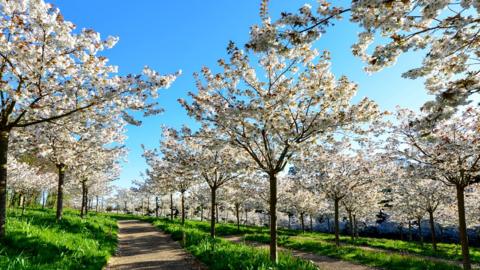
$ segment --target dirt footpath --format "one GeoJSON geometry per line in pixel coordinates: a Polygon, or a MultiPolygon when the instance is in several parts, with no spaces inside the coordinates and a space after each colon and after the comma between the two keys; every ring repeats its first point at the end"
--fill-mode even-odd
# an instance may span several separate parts
{"type": "Polygon", "coordinates": [[[119,229],[119,242],[116,256],[112,257],[106,269],[109,270],[131,269],[154,270],[201,270],[205,269],[202,265],[195,260],[192,255],[185,251],[178,242],[173,241],[170,236],[158,230],[149,223],[143,222],[135,220],[118,221],[119,229]]]}

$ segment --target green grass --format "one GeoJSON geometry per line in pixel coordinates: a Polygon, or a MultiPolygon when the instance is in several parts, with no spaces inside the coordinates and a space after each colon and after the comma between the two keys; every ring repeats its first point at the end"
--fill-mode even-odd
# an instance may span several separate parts
{"type": "MultiPolygon", "coordinates": [[[[444,269],[446,270],[461,269],[459,266],[437,261],[433,261],[413,256],[377,251],[368,251],[359,247],[351,246],[346,246],[336,247],[333,243],[326,241],[320,241],[312,237],[302,236],[280,236],[278,241],[279,245],[287,248],[312,252],[317,254],[336,258],[374,267],[396,270],[409,269],[413,270],[428,269],[444,269]]],[[[268,234],[250,234],[245,236],[245,240],[268,243],[270,239],[268,234]]]]}
{"type": "MultiPolygon", "coordinates": [[[[344,236],[340,237],[341,242],[352,245],[356,245],[365,246],[382,249],[398,252],[414,254],[422,256],[438,257],[444,259],[462,261],[461,246],[456,244],[440,243],[437,244],[437,252],[434,252],[431,244],[427,243],[421,244],[417,242],[411,242],[399,240],[395,240],[380,238],[376,238],[360,237],[352,241],[350,237],[344,236]]],[[[298,237],[305,237],[314,240],[334,242],[334,234],[318,233],[309,233],[299,234],[298,237]]],[[[470,247],[470,251],[471,261],[474,263],[480,263],[480,250],[474,247],[470,247]]]]}
{"type": "Polygon", "coordinates": [[[106,263],[111,254],[115,252],[117,240],[117,226],[115,220],[105,215],[89,215],[86,219],[81,219],[76,211],[66,210],[62,221],[56,223],[54,210],[27,210],[24,216],[21,216],[19,211],[8,211],[6,232],[7,236],[5,240],[0,243],[0,269],[8,270],[35,269],[43,270],[62,269],[101,269],[106,263]]]}
{"type": "MultiPolygon", "coordinates": [[[[172,235],[172,238],[181,242],[184,247],[212,270],[229,269],[240,269],[251,270],[255,269],[262,270],[272,269],[279,270],[295,269],[302,270],[311,270],[318,269],[312,263],[294,257],[290,254],[282,252],[279,253],[279,261],[275,266],[269,259],[268,250],[264,249],[256,248],[241,244],[233,243],[229,241],[218,238],[211,238],[201,223],[189,221],[183,227],[176,221],[161,219],[153,221],[153,224],[162,230],[172,235]]],[[[230,226],[219,226],[219,232],[229,232],[230,226]]]]}

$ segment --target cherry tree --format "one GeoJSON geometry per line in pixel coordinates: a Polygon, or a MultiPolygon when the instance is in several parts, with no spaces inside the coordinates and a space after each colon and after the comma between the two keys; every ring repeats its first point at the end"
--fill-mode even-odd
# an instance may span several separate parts
{"type": "Polygon", "coordinates": [[[392,134],[388,141],[391,151],[396,153],[399,158],[403,158],[419,166],[437,172],[429,178],[455,188],[456,192],[459,231],[462,248],[463,264],[465,269],[471,269],[467,233],[467,227],[465,211],[465,188],[480,182],[480,151],[480,134],[478,130],[478,121],[480,114],[478,110],[469,106],[449,119],[440,121],[435,127],[426,126],[419,120],[423,116],[417,116],[413,111],[402,109],[398,111],[397,116],[399,123],[393,127],[392,134]]]}
{"type": "Polygon", "coordinates": [[[334,215],[335,243],[339,247],[339,210],[341,201],[355,191],[355,189],[372,182],[378,174],[374,173],[375,169],[374,163],[371,157],[359,150],[354,151],[352,144],[349,140],[344,140],[328,144],[320,145],[318,144],[304,150],[301,157],[296,162],[296,167],[299,169],[301,176],[307,178],[306,185],[316,193],[324,194],[326,198],[332,201],[334,206],[334,215]]]}
{"type": "Polygon", "coordinates": [[[103,50],[113,47],[119,39],[112,37],[102,40],[100,34],[90,29],[75,32],[75,24],[65,20],[59,10],[41,0],[17,1],[3,0],[0,5],[1,12],[0,47],[0,74],[2,91],[1,95],[0,118],[0,238],[5,236],[7,169],[6,165],[10,133],[15,129],[32,126],[42,123],[47,123],[92,109],[108,106],[114,113],[118,112],[131,122],[136,122],[128,113],[128,109],[145,110],[146,114],[158,113],[157,105],[149,101],[157,96],[157,88],[168,87],[177,75],[162,76],[146,67],[142,75],[117,76],[117,67],[108,64],[108,59],[100,54],[103,50]]]}
{"type": "Polygon", "coordinates": [[[385,67],[393,65],[402,54],[413,51],[424,57],[421,65],[405,71],[402,76],[410,79],[425,78],[425,86],[429,93],[436,95],[436,100],[428,102],[422,107],[430,113],[424,116],[429,120],[439,120],[452,114],[457,106],[467,104],[472,95],[479,92],[479,63],[478,59],[480,34],[479,6],[477,1],[466,0],[462,1],[414,0],[403,1],[399,0],[377,1],[366,0],[346,1],[342,6],[334,1],[320,0],[314,8],[308,4],[303,5],[297,12],[282,12],[279,18],[273,21],[269,18],[268,5],[269,0],[263,0],[260,11],[262,25],[253,25],[248,47],[258,51],[266,51],[273,47],[280,49],[307,44],[321,38],[322,34],[334,28],[335,21],[345,17],[362,29],[356,43],[352,45],[352,53],[366,62],[366,72],[376,72],[385,67]]]}
{"type": "Polygon", "coordinates": [[[191,116],[206,125],[212,126],[222,134],[225,140],[244,151],[256,165],[257,169],[261,170],[267,175],[270,186],[270,259],[276,262],[277,187],[277,176],[286,167],[288,160],[304,146],[312,142],[320,135],[330,134],[340,127],[346,129],[353,124],[367,121],[379,114],[377,106],[368,99],[364,99],[352,106],[350,102],[358,87],[343,76],[337,80],[330,70],[329,57],[327,52],[320,55],[308,45],[300,46],[285,50],[271,50],[251,55],[253,59],[259,59],[258,64],[251,60],[250,55],[239,49],[232,42],[228,47],[229,61],[218,60],[223,72],[214,74],[209,68],[202,68],[202,76],[196,75],[198,94],[191,93],[193,100],[190,104],[183,100],[179,100],[191,116]]]}

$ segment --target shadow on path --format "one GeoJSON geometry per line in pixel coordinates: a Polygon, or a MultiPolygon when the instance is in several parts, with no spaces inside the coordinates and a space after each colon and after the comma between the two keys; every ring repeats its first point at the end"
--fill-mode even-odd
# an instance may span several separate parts
{"type": "Polygon", "coordinates": [[[123,220],[118,221],[119,229],[119,241],[116,256],[112,257],[106,269],[109,270],[131,269],[154,270],[168,270],[197,270],[206,269],[194,259],[192,255],[188,253],[181,247],[179,243],[172,240],[170,236],[158,230],[149,223],[136,220],[123,220]]]}

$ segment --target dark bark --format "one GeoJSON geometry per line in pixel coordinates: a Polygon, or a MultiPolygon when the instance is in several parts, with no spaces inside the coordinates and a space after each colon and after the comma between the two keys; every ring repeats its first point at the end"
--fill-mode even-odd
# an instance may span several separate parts
{"type": "MultiPolygon", "coordinates": [[[[211,209],[210,214],[211,212],[210,229],[210,235],[211,237],[215,237],[215,222],[216,206],[216,188],[214,187],[212,188],[211,189],[211,209]]],[[[218,212],[217,214],[217,219],[218,217],[218,212]]]]}
{"type": "Polygon", "coordinates": [[[357,215],[353,214],[353,222],[354,236],[358,238],[358,232],[357,221],[356,216],[357,215]]]}
{"type": "Polygon", "coordinates": [[[413,240],[412,229],[411,221],[409,219],[408,224],[408,235],[409,241],[412,241],[413,240]]]}
{"type": "Polygon", "coordinates": [[[335,243],[337,247],[340,246],[339,235],[339,199],[334,199],[334,220],[335,238],[335,243]]]}
{"type": "Polygon", "coordinates": [[[291,227],[291,215],[289,212],[288,217],[288,228],[290,231],[291,227]]]}
{"type": "Polygon", "coordinates": [[[460,185],[456,185],[457,197],[458,216],[459,224],[459,228],[460,240],[462,249],[463,265],[464,270],[471,270],[471,264],[469,252],[468,236],[467,234],[465,214],[464,191],[464,187],[460,185]]]}
{"type": "Polygon", "coordinates": [[[218,205],[216,202],[214,209],[215,207],[215,218],[217,223],[219,223],[219,212],[218,205]]]}
{"type": "Polygon", "coordinates": [[[354,232],[353,216],[351,211],[348,211],[349,224],[351,237],[351,239],[353,242],[355,237],[354,232]]]}
{"type": "Polygon", "coordinates": [[[181,216],[181,224],[184,225],[185,221],[185,197],[184,195],[185,191],[182,191],[181,194],[181,213],[182,211],[181,216]]]}
{"type": "Polygon", "coordinates": [[[0,132],[0,240],[5,238],[5,232],[6,216],[7,188],[7,158],[9,138],[9,131],[4,130],[0,132]]]}
{"type": "Polygon", "coordinates": [[[237,224],[237,232],[240,232],[240,203],[236,202],[238,203],[235,203],[235,209],[237,224]]]}
{"type": "Polygon", "coordinates": [[[270,188],[270,201],[269,199],[270,207],[270,258],[273,262],[277,263],[277,208],[276,210],[277,204],[277,179],[275,174],[270,174],[269,180],[270,188]]]}
{"type": "Polygon", "coordinates": [[[81,208],[80,217],[83,218],[86,212],[86,186],[85,181],[82,181],[82,197],[81,208]]]}
{"type": "Polygon", "coordinates": [[[173,215],[174,217],[173,210],[173,193],[171,193],[170,196],[170,219],[173,220],[173,215]]]}
{"type": "Polygon", "coordinates": [[[419,218],[417,219],[418,227],[418,233],[421,245],[423,245],[423,233],[422,231],[421,220],[422,222],[421,218],[419,218]]]}
{"type": "Polygon", "coordinates": [[[65,171],[66,167],[65,164],[59,163],[61,164],[57,164],[58,174],[58,181],[57,200],[56,219],[60,220],[62,219],[63,211],[63,189],[65,177],[65,171]]]}
{"type": "Polygon", "coordinates": [[[201,220],[202,222],[204,217],[203,216],[203,210],[204,212],[203,206],[201,206],[200,212],[201,218],[201,220]]]}
{"type": "Polygon", "coordinates": [[[435,252],[437,251],[437,245],[436,238],[435,225],[433,213],[433,211],[429,211],[429,219],[431,235],[432,247],[435,252]]]}
{"type": "Polygon", "coordinates": [[[302,232],[305,232],[304,223],[304,214],[302,211],[300,214],[301,226],[302,232]]]}
{"type": "Polygon", "coordinates": [[[155,198],[156,207],[155,210],[155,214],[158,219],[159,216],[159,211],[158,213],[159,207],[159,199],[157,195],[155,198]]]}

